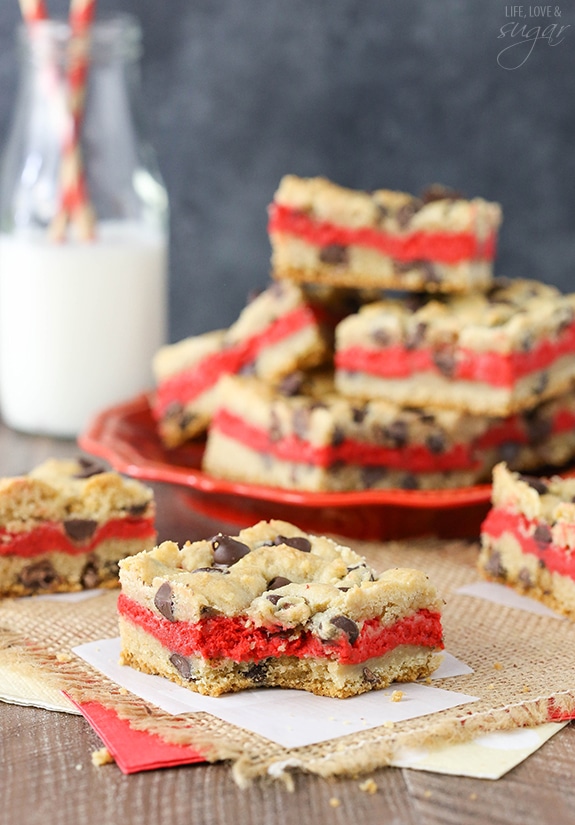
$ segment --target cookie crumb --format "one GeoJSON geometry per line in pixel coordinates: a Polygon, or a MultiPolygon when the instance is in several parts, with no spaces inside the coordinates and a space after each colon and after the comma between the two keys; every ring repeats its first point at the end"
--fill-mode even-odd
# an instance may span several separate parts
{"type": "Polygon", "coordinates": [[[403,699],[404,695],[404,691],[400,690],[394,690],[391,695],[391,701],[394,702],[399,702],[403,699]]]}
{"type": "Polygon", "coordinates": [[[428,789],[423,792],[423,796],[426,798],[431,798],[433,794],[434,793],[430,790],[428,789]]]}
{"type": "Polygon", "coordinates": [[[92,752],[91,757],[92,764],[96,766],[101,766],[107,764],[115,763],[115,759],[105,746],[100,749],[92,752]]]}
{"type": "Polygon", "coordinates": [[[525,693],[530,692],[530,688],[528,685],[524,685],[522,688],[522,692],[525,693]]]}
{"type": "Polygon", "coordinates": [[[129,691],[125,688],[121,687],[118,691],[120,695],[124,696],[128,695],[129,691]]]}
{"type": "Polygon", "coordinates": [[[469,798],[471,801],[475,801],[477,798],[477,793],[473,792],[469,794],[469,798]]]}
{"type": "Polygon", "coordinates": [[[56,654],[56,660],[61,663],[67,663],[71,662],[73,657],[68,653],[64,653],[62,652],[56,654]]]}
{"type": "Polygon", "coordinates": [[[499,671],[503,669],[503,665],[499,662],[495,662],[493,666],[494,669],[499,671]]]}
{"type": "Polygon", "coordinates": [[[371,778],[369,778],[363,782],[358,785],[360,790],[369,794],[375,794],[378,789],[377,783],[371,778]]]}
{"type": "Polygon", "coordinates": [[[329,800],[329,804],[332,808],[336,808],[340,806],[341,804],[339,798],[335,797],[331,797],[329,800]]]}
{"type": "Polygon", "coordinates": [[[391,720],[387,720],[383,722],[383,726],[386,728],[393,728],[394,726],[394,722],[391,720]]]}

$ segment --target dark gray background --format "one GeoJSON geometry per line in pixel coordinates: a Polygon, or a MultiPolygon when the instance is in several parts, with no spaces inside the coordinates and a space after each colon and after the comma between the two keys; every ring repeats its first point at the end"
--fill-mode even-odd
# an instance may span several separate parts
{"type": "MultiPolygon", "coordinates": [[[[498,37],[512,7],[499,0],[159,0],[100,0],[99,10],[126,10],[140,18],[144,40],[142,77],[149,131],[171,200],[171,340],[230,324],[251,292],[268,281],[270,251],[266,231],[266,208],[282,174],[325,175],[345,185],[367,189],[386,187],[415,192],[437,180],[468,194],[500,201],[505,215],[496,270],[503,275],[534,277],[575,291],[575,11],[567,0],[551,6],[552,18],[528,19],[536,5],[524,4],[526,26],[569,25],[559,43],[539,40],[526,60],[530,44],[516,45],[497,62],[501,50],[522,38],[498,37]]],[[[19,20],[18,0],[1,0],[0,11],[0,139],[5,138],[14,94],[17,65],[13,35],[19,20]]],[[[59,0],[47,0],[51,13],[65,13],[68,4],[59,0]]]]}

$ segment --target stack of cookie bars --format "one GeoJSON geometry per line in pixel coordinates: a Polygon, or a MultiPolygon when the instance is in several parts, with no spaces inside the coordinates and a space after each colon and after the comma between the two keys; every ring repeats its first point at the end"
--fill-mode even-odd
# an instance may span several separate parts
{"type": "Polygon", "coordinates": [[[282,180],[269,211],[269,231],[272,248],[272,286],[255,298],[230,328],[187,339],[158,352],[154,365],[158,385],[152,408],[164,446],[173,448],[208,431],[203,468],[216,477],[308,491],[345,491],[365,489],[442,489],[488,481],[494,466],[504,459],[512,470],[530,472],[543,467],[560,467],[575,456],[575,295],[563,295],[555,288],[533,280],[494,278],[493,265],[502,209],[480,198],[468,200],[443,187],[433,186],[420,197],[384,190],[369,193],[345,189],[322,178],[306,179],[288,176],[282,180]]]}

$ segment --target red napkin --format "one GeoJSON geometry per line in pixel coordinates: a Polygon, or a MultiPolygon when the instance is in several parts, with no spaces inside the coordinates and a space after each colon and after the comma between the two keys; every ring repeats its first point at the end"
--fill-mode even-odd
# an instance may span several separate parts
{"type": "Polygon", "coordinates": [[[114,710],[106,708],[96,702],[77,703],[71,700],[100,737],[124,774],[136,773],[141,771],[202,762],[207,760],[190,746],[173,744],[165,741],[155,734],[133,729],[126,720],[121,719],[114,710]]]}

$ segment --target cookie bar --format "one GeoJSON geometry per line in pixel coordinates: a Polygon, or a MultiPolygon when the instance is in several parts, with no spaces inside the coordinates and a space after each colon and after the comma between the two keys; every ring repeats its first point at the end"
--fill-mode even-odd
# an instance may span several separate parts
{"type": "Polygon", "coordinates": [[[464,486],[490,480],[493,466],[506,457],[513,467],[527,471],[546,465],[562,466],[575,456],[575,393],[541,404],[534,410],[505,419],[471,415],[445,410],[402,408],[384,400],[354,401],[337,394],[327,376],[313,379],[296,394],[287,395],[251,377],[228,376],[220,384],[216,410],[209,433],[203,459],[203,469],[213,476],[262,485],[313,491],[345,491],[371,489],[437,489],[464,486]]]}
{"type": "Polygon", "coordinates": [[[156,540],[154,523],[155,507],[152,491],[138,482],[109,471],[90,459],[81,458],[77,460],[48,460],[26,475],[0,479],[0,596],[21,596],[39,593],[77,591],[85,588],[118,586],[118,561],[124,557],[153,547],[156,540]]]}
{"type": "Polygon", "coordinates": [[[359,312],[344,319],[336,328],[336,385],[343,394],[365,398],[384,397],[396,402],[421,407],[444,407],[481,415],[504,416],[526,409],[570,389],[575,373],[575,294],[563,295],[555,288],[536,281],[499,278],[486,293],[466,296],[416,296],[383,300],[364,306],[359,312]]]}
{"type": "Polygon", "coordinates": [[[432,186],[420,198],[401,192],[380,189],[371,193],[347,189],[322,178],[303,179],[289,174],[282,179],[269,210],[268,230],[272,247],[272,266],[274,277],[301,283],[324,283],[337,286],[439,292],[467,292],[486,288],[490,284],[501,211],[499,205],[479,198],[466,200],[444,187],[432,186]]]}
{"type": "Polygon", "coordinates": [[[123,663],[152,674],[158,674],[199,693],[215,696],[248,688],[275,686],[308,690],[316,694],[342,698],[385,687],[393,681],[409,681],[429,675],[439,664],[438,651],[442,650],[441,601],[424,572],[410,569],[391,569],[377,575],[361,556],[329,539],[305,534],[293,525],[279,520],[256,524],[233,537],[220,534],[206,540],[179,546],[166,541],[153,550],[123,561],[120,566],[121,593],[118,604],[123,663]]]}
{"type": "Polygon", "coordinates": [[[503,463],[494,468],[493,479],[492,507],[481,528],[481,550],[477,565],[484,577],[509,585],[521,593],[535,598],[575,620],[575,479],[558,477],[540,478],[511,472],[503,463]]]}
{"type": "Polygon", "coordinates": [[[158,423],[159,436],[166,447],[174,447],[204,432],[211,419],[215,386],[222,375],[244,371],[250,372],[268,381],[279,381],[285,375],[299,369],[316,366],[330,358],[335,320],[331,318],[328,304],[320,302],[296,285],[275,283],[246,306],[235,323],[227,330],[218,330],[189,338],[159,350],[154,359],[153,366],[157,387],[152,403],[152,411],[158,423]]]}

